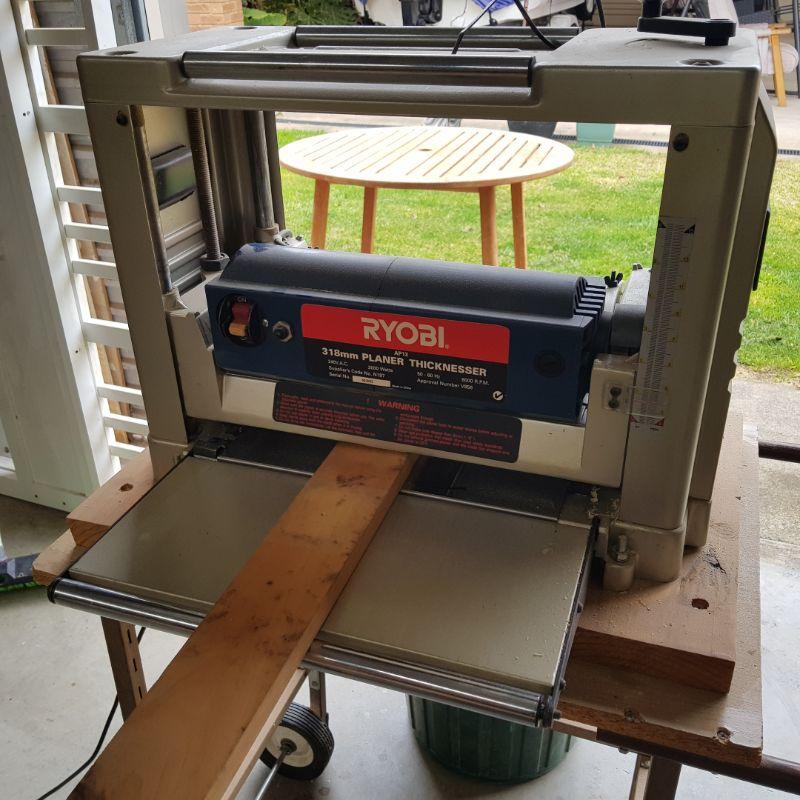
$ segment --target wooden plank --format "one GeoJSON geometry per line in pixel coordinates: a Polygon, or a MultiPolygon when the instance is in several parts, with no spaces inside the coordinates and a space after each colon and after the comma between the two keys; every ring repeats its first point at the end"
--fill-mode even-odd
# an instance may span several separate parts
{"type": "Polygon", "coordinates": [[[567,672],[567,688],[558,706],[565,720],[590,725],[598,729],[597,739],[602,742],[605,732],[729,763],[757,766],[760,762],[763,739],[761,695],[758,488],[758,467],[757,444],[754,436],[746,436],[741,464],[720,463],[720,473],[738,468],[742,514],[739,541],[739,567],[736,624],[737,660],[729,693],[725,694],[680,685],[670,681],[575,659],[570,660],[567,672]]]}
{"type": "Polygon", "coordinates": [[[146,451],[124,465],[118,473],[80,504],[66,519],[75,542],[85,548],[90,547],[137,502],[151,489],[155,482],[149,452],[146,451]]]}
{"type": "Polygon", "coordinates": [[[717,478],[714,489],[708,540],[704,548],[687,548],[680,579],[667,584],[639,581],[626,593],[605,592],[598,585],[590,588],[573,647],[572,658],[640,672],[698,688],[724,692],[730,688],[736,657],[736,599],[739,565],[740,490],[738,466],[741,460],[741,418],[731,417],[723,442],[717,478]]]}
{"type": "Polygon", "coordinates": [[[32,576],[36,583],[43,586],[49,586],[73,565],[81,556],[87,552],[88,548],[76,544],[71,531],[67,530],[48,547],[42,551],[33,563],[32,576]]]}
{"type": "Polygon", "coordinates": [[[144,800],[163,798],[193,800],[231,798],[237,792],[261,750],[270,719],[309,646],[406,479],[415,460],[413,456],[339,443],[311,478],[250,559],[70,797],[87,799],[144,800]]]}

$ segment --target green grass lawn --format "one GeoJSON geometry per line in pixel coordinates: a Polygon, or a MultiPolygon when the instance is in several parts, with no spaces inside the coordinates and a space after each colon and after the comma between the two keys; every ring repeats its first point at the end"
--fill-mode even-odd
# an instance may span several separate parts
{"type": "MultiPolygon", "coordinates": [[[[577,153],[573,166],[562,174],[527,184],[525,197],[530,268],[601,276],[613,269],[628,272],[632,263],[650,264],[666,153],[628,148],[572,145],[577,153]]],[[[777,166],[772,194],[772,220],[759,289],[752,297],[739,363],[791,380],[800,373],[800,161],[780,160],[777,166]]],[[[385,190],[379,193],[375,252],[479,263],[481,258],[478,195],[466,193],[385,190]]],[[[333,186],[331,193],[327,248],[358,251],[360,244],[362,190],[356,187],[333,186]]],[[[287,224],[293,231],[307,235],[310,231],[313,181],[285,172],[284,179],[287,224]]],[[[502,187],[498,193],[497,223],[501,266],[514,264],[509,191],[502,187]]],[[[279,132],[281,145],[311,133],[286,130],[279,132]]]]}

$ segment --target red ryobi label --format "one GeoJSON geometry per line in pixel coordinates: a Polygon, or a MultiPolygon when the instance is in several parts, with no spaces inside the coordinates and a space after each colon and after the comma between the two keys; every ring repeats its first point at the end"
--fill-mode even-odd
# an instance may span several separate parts
{"type": "Polygon", "coordinates": [[[307,304],[300,309],[307,371],[314,376],[350,383],[358,383],[380,387],[467,398],[477,401],[499,403],[505,398],[510,342],[509,329],[501,325],[379,312],[367,310],[307,304]]]}
{"type": "Polygon", "coordinates": [[[507,328],[499,325],[385,313],[355,309],[305,304],[300,311],[304,338],[387,349],[400,349],[414,352],[487,362],[508,364],[510,335],[507,328]]]}

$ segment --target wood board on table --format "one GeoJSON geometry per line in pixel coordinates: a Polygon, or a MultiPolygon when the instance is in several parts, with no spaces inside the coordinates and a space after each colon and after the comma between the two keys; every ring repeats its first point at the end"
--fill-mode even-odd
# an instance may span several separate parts
{"type": "Polygon", "coordinates": [[[733,499],[740,509],[738,579],[733,598],[737,607],[735,618],[735,642],[737,657],[729,692],[725,694],[678,684],[672,681],[614,667],[591,663],[577,658],[570,660],[567,672],[567,690],[562,696],[560,707],[565,719],[596,727],[598,740],[623,736],[641,742],[641,752],[647,752],[647,744],[727,763],[755,766],[760,765],[763,739],[760,621],[758,456],[756,435],[745,434],[740,460],[721,462],[720,471],[736,471],[740,490],[733,499]]]}
{"type": "Polygon", "coordinates": [[[665,679],[693,687],[721,692],[729,691],[736,660],[736,601],[739,576],[739,536],[742,499],[740,480],[742,449],[742,419],[732,416],[724,436],[712,501],[708,538],[703,548],[686,548],[680,578],[667,584],[637,580],[629,591],[621,593],[604,592],[598,585],[591,586],[572,649],[572,660],[582,660],[665,679]]]}
{"type": "Polygon", "coordinates": [[[90,547],[105,533],[134,505],[151,489],[155,482],[154,474],[149,452],[147,449],[123,466],[121,470],[81,503],[66,518],[76,544],[86,548],[90,547]]]}
{"type": "Polygon", "coordinates": [[[234,797],[259,754],[304,655],[409,473],[416,456],[339,443],[302,489],[257,550],[70,796],[76,798],[131,800],[168,797],[172,800],[234,797]]]}

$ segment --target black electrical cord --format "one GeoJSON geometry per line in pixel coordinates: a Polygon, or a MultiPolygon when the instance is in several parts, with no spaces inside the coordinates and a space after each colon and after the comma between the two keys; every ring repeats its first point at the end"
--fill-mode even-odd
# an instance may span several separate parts
{"type": "Polygon", "coordinates": [[[521,0],[513,0],[516,6],[523,18],[525,22],[531,30],[539,39],[544,45],[550,49],[557,49],[557,44],[543,34],[536,24],[535,24],[522,4],[521,0]]]}
{"type": "Polygon", "coordinates": [[[477,23],[499,0],[492,0],[489,4],[485,6],[481,12],[466,26],[462,28],[457,37],[451,54],[455,55],[458,51],[467,32],[474,27],[477,23]]]}
{"type": "MultiPolygon", "coordinates": [[[[544,45],[550,49],[556,49],[558,45],[553,41],[543,34],[537,25],[533,21],[522,4],[521,0],[513,0],[514,3],[527,25],[530,29],[544,45]]],[[[492,0],[470,23],[459,32],[452,53],[453,54],[457,53],[467,32],[494,6],[497,0],[492,0]]],[[[600,12],[603,27],[605,26],[604,17],[601,10],[600,12]]],[[[599,8],[600,0],[596,0],[599,8]]]]}
{"type": "MultiPolygon", "coordinates": [[[[117,694],[107,717],[99,739],[94,750],[87,760],[85,761],[68,776],[55,786],[40,796],[35,800],[45,800],[67,784],[92,764],[97,757],[103,745],[112,721],[119,705],[119,699],[117,694]]],[[[142,627],[137,636],[137,642],[141,642],[146,629],[142,627]]]]}
{"type": "Polygon", "coordinates": [[[596,8],[597,6],[599,20],[601,29],[606,27],[606,22],[603,8],[602,4],[602,0],[595,0],[596,8]]]}

